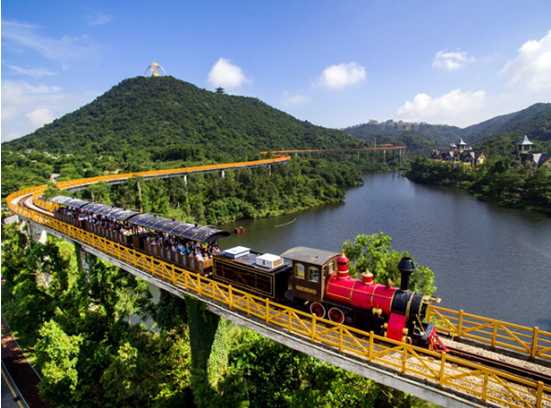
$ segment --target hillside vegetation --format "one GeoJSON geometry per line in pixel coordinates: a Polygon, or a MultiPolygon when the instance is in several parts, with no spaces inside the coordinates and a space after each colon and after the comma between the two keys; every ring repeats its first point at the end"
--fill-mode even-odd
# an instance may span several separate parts
{"type": "Polygon", "coordinates": [[[132,172],[252,159],[258,158],[258,151],[282,149],[330,148],[364,146],[361,141],[341,131],[323,128],[294,118],[254,98],[213,93],[172,77],[139,77],[125,80],[92,102],[22,138],[2,144],[2,197],[20,188],[46,183],[52,173],[58,174],[57,181],[100,175],[115,172],[132,172]]]}
{"type": "Polygon", "coordinates": [[[167,75],[166,77],[138,77],[125,80],[89,104],[41,128],[29,135],[3,144],[3,149],[21,151],[30,148],[51,153],[66,154],[86,153],[102,155],[118,153],[122,151],[133,152],[144,148],[152,157],[161,159],[178,154],[182,146],[194,146],[210,152],[222,152],[235,157],[270,149],[353,147],[362,144],[342,131],[327,129],[301,121],[254,98],[214,93],[167,75]]]}
{"type": "Polygon", "coordinates": [[[496,117],[475,125],[465,128],[443,125],[434,125],[423,123],[396,122],[391,120],[384,122],[371,121],[367,123],[345,128],[344,131],[372,145],[376,142],[383,143],[405,144],[408,148],[408,154],[412,156],[428,154],[431,150],[441,148],[457,142],[461,137],[469,144],[486,142],[505,136],[521,139],[524,135],[528,135],[532,141],[551,141],[551,103],[537,103],[521,111],[496,117]]]}

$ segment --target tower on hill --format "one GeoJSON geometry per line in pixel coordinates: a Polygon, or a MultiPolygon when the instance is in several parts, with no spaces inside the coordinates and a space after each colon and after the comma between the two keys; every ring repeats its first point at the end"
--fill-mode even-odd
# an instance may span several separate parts
{"type": "Polygon", "coordinates": [[[148,72],[149,71],[151,72],[151,76],[155,77],[160,76],[159,69],[160,67],[166,76],[167,74],[164,68],[159,64],[155,62],[152,62],[148,67],[145,72],[144,74],[145,76],[148,72]]]}

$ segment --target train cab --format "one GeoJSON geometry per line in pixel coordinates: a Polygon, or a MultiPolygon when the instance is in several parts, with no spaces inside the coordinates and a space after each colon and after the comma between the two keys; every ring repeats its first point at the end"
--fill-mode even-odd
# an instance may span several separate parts
{"type": "Polygon", "coordinates": [[[330,275],[336,272],[337,268],[337,259],[340,254],[335,252],[305,247],[295,247],[284,252],[281,257],[292,261],[292,277],[289,283],[289,288],[292,292],[293,300],[301,299],[308,302],[319,303],[323,301],[326,282],[330,275]]]}

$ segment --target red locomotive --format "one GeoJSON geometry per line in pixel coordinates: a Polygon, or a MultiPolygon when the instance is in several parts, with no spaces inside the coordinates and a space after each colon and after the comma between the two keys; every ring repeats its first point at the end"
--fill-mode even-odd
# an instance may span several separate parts
{"type": "Polygon", "coordinates": [[[263,297],[270,298],[340,324],[347,324],[399,341],[424,345],[437,350],[446,350],[437,337],[433,324],[424,321],[427,305],[440,299],[414,293],[408,290],[409,277],[415,269],[411,258],[403,258],[397,267],[401,274],[400,288],[374,283],[372,273],[364,272],[359,280],[349,276],[348,269],[349,260],[344,254],[306,247],[298,247],[290,249],[279,256],[271,254],[261,254],[244,247],[237,247],[219,251],[214,241],[229,234],[209,227],[200,227],[142,213],[60,196],[52,200],[64,206],[54,214],[57,219],[169,262],[263,297]]]}

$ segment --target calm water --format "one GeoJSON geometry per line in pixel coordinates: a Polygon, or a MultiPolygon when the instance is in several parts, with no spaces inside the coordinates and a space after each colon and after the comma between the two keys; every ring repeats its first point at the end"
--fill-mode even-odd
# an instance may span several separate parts
{"type": "Polygon", "coordinates": [[[551,330],[551,217],[526,211],[505,209],[479,201],[463,191],[457,189],[417,185],[396,173],[364,175],[365,186],[348,190],[344,203],[306,211],[291,215],[258,220],[249,220],[223,226],[230,232],[237,224],[246,227],[248,232],[220,240],[222,249],[241,244],[258,251],[279,254],[288,249],[300,245],[339,251],[343,242],[360,234],[370,234],[382,231],[393,237],[393,248],[399,251],[407,250],[417,263],[431,268],[436,276],[437,296],[442,298],[442,306],[529,326],[537,325],[542,329],[551,330]]]}

